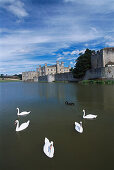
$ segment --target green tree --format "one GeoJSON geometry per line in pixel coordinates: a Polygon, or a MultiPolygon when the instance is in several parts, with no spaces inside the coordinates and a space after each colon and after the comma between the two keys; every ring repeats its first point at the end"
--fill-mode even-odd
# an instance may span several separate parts
{"type": "Polygon", "coordinates": [[[86,71],[91,68],[91,56],[93,52],[92,50],[86,49],[85,53],[84,54],[80,54],[76,61],[76,62],[75,66],[73,70],[73,74],[75,78],[82,78],[85,74],[86,71]]]}
{"type": "Polygon", "coordinates": [[[2,74],[1,73],[0,78],[2,78],[3,81],[4,77],[4,74],[2,74]]]}
{"type": "Polygon", "coordinates": [[[73,67],[71,67],[70,71],[73,72],[73,67]]]}

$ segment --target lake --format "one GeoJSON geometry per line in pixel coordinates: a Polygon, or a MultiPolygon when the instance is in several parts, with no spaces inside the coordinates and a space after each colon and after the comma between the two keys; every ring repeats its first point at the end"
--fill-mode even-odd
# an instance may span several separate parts
{"type": "Polygon", "coordinates": [[[72,170],[76,169],[81,170],[113,170],[114,166],[114,85],[82,85],[74,83],[37,83],[15,82],[8,82],[6,83],[0,83],[0,170],[72,170]],[[46,137],[54,142],[55,152],[54,157],[51,159],[46,156],[43,152],[44,138],[46,137]],[[28,128],[20,132],[15,132],[15,120],[18,119],[21,124],[30,119],[30,124],[28,128]],[[83,114],[83,109],[85,109],[87,114],[91,113],[99,116],[93,120],[86,120],[82,118],[83,114]],[[78,133],[75,129],[74,125],[75,121],[78,122],[82,121],[82,123],[84,130],[82,134],[78,133]],[[22,117],[17,117],[17,107],[19,107],[21,111],[32,111],[29,115],[22,117]],[[65,105],[65,101],[74,102],[74,106],[65,105]]]}

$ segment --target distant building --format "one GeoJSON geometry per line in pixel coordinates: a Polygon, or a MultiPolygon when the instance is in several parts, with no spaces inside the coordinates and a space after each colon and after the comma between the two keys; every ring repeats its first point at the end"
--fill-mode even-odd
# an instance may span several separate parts
{"type": "Polygon", "coordinates": [[[47,64],[45,64],[42,68],[40,64],[38,69],[37,67],[37,71],[39,76],[43,76],[53,74],[61,73],[65,73],[70,72],[71,66],[65,67],[64,66],[64,62],[59,63],[59,60],[58,62],[57,60],[56,65],[47,66],[47,64]]]}

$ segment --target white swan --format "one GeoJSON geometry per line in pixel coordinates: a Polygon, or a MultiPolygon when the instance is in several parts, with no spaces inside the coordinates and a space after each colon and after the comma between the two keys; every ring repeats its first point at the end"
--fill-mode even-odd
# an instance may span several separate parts
{"type": "Polygon", "coordinates": [[[26,122],[20,125],[20,128],[19,125],[19,121],[17,120],[16,119],[15,124],[17,124],[16,129],[16,131],[21,131],[25,129],[29,126],[30,120],[29,120],[26,122]]]}
{"type": "Polygon", "coordinates": [[[20,116],[26,115],[30,113],[32,111],[26,112],[28,111],[24,111],[20,113],[19,112],[19,108],[17,108],[18,112],[17,115],[20,116]]]}
{"type": "Polygon", "coordinates": [[[44,153],[50,158],[52,158],[54,155],[54,150],[53,141],[49,142],[49,141],[45,136],[45,143],[43,149],[44,153]]]}
{"type": "Polygon", "coordinates": [[[93,119],[97,117],[97,115],[90,114],[86,115],[85,114],[85,110],[83,110],[84,114],[83,113],[83,118],[88,119],[93,119]]]}
{"type": "Polygon", "coordinates": [[[75,130],[79,132],[80,133],[84,132],[83,131],[82,122],[79,123],[75,122],[75,130]]]}

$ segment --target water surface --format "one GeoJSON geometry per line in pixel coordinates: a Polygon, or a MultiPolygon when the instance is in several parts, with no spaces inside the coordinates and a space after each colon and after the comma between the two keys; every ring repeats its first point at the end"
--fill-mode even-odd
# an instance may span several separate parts
{"type": "Polygon", "coordinates": [[[72,169],[85,170],[113,170],[114,164],[113,158],[114,158],[114,85],[80,85],[73,83],[35,83],[13,82],[8,82],[6,83],[0,83],[0,170],[68,170],[72,169]],[[54,141],[55,151],[55,156],[51,159],[45,156],[43,152],[44,138],[46,137],[50,139],[50,140],[54,141]],[[19,119],[20,123],[30,120],[30,125],[26,130],[16,133],[14,123],[16,119],[19,119]],[[82,110],[85,109],[87,113],[97,114],[98,118],[94,120],[83,120],[82,117],[83,113],[82,110]],[[80,134],[74,130],[74,122],[82,121],[84,130],[83,134],[80,134]],[[23,117],[17,117],[17,107],[19,107],[21,111],[26,110],[31,111],[31,114],[23,117]],[[70,102],[74,102],[76,106],[68,106],[64,104],[66,100],[70,102]]]}

